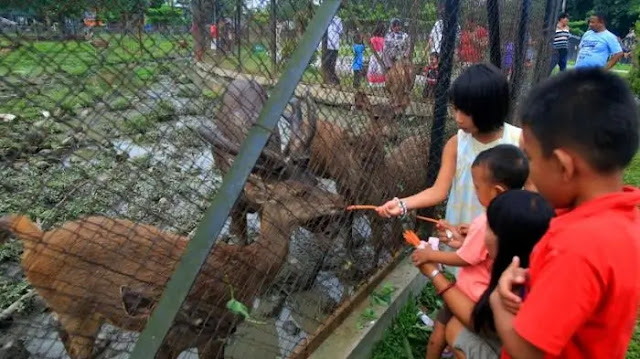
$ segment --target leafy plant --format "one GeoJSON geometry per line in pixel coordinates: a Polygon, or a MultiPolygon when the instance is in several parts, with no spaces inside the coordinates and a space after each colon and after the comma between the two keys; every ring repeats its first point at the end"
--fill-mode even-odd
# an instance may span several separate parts
{"type": "Polygon", "coordinates": [[[391,302],[391,298],[392,294],[397,290],[390,283],[386,283],[381,290],[372,292],[370,300],[371,305],[378,306],[388,306],[391,302]]]}

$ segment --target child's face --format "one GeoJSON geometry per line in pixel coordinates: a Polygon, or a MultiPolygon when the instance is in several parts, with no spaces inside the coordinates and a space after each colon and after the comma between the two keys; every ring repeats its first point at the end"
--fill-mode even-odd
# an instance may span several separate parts
{"type": "Polygon", "coordinates": [[[438,57],[434,56],[431,56],[430,59],[430,64],[431,66],[435,66],[438,65],[438,57]]]}
{"type": "Polygon", "coordinates": [[[482,206],[486,208],[495,197],[500,193],[504,192],[504,188],[500,185],[492,183],[491,177],[488,169],[486,165],[480,165],[472,167],[472,177],[477,197],[482,206]]]}
{"type": "Polygon", "coordinates": [[[530,171],[529,178],[539,193],[546,199],[556,208],[566,208],[570,207],[577,196],[575,192],[576,188],[573,178],[575,168],[571,156],[565,151],[561,149],[554,150],[549,156],[545,156],[540,143],[528,126],[523,126],[522,147],[528,158],[530,171]]]}
{"type": "Polygon", "coordinates": [[[497,237],[495,234],[487,224],[486,228],[484,241],[490,258],[495,259],[497,254],[498,246],[497,241],[497,237]]]}
{"type": "Polygon", "coordinates": [[[454,112],[454,118],[456,122],[458,128],[462,130],[466,133],[470,133],[473,134],[478,132],[478,131],[473,122],[472,117],[455,107],[455,105],[451,105],[454,112]]]}

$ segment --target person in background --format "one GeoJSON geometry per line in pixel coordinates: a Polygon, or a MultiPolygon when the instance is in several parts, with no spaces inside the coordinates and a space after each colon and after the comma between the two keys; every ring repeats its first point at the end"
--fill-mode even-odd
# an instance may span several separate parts
{"type": "Polygon", "coordinates": [[[423,98],[433,98],[435,93],[435,87],[437,83],[439,70],[439,54],[436,52],[431,52],[429,59],[429,64],[425,67],[424,72],[424,76],[426,77],[426,81],[423,93],[423,98]]]}
{"type": "Polygon", "coordinates": [[[354,88],[359,89],[361,81],[364,76],[364,68],[363,70],[364,62],[364,55],[365,47],[363,43],[362,36],[359,32],[355,35],[355,39],[353,47],[353,59],[352,68],[354,76],[353,78],[354,88]]]}
{"type": "MultiPolygon", "coordinates": [[[[369,61],[369,65],[367,71],[367,79],[370,86],[375,87],[383,86],[385,82],[385,75],[381,64],[375,54],[372,54],[369,61]]],[[[384,38],[386,30],[386,27],[384,23],[378,23],[370,39],[371,46],[381,60],[382,59],[384,44],[384,38]]]]}
{"type": "Polygon", "coordinates": [[[529,35],[528,34],[527,46],[525,60],[525,67],[530,67],[534,64],[533,63],[535,56],[534,44],[535,45],[533,38],[529,35]]]}
{"type": "Polygon", "coordinates": [[[513,41],[510,41],[506,43],[504,56],[503,61],[503,65],[502,67],[504,71],[506,76],[510,79],[511,73],[512,75],[514,61],[515,51],[515,45],[513,41]]]}
{"type": "Polygon", "coordinates": [[[402,31],[402,25],[400,19],[393,19],[391,22],[391,31],[387,33],[384,39],[383,62],[387,69],[390,69],[396,61],[407,57],[409,52],[409,35],[402,31]]]}
{"type": "Polygon", "coordinates": [[[327,29],[327,49],[324,57],[323,66],[323,70],[325,71],[326,81],[331,84],[340,85],[340,80],[336,73],[336,65],[340,44],[340,38],[343,32],[343,27],[342,20],[336,14],[333,18],[327,29]]]}
{"type": "Polygon", "coordinates": [[[601,14],[595,14],[590,17],[589,24],[590,29],[583,36],[579,45],[579,50],[575,67],[576,68],[599,67],[608,70],[614,67],[623,56],[623,51],[615,35],[610,32],[606,29],[606,18],[601,14]]]}
{"type": "Polygon", "coordinates": [[[551,72],[557,65],[560,71],[565,71],[567,65],[568,53],[569,40],[571,36],[568,24],[570,20],[568,13],[563,12],[559,15],[552,46],[553,48],[551,64],[551,72]]]}
{"type": "Polygon", "coordinates": [[[586,358],[624,358],[636,324],[640,296],[640,189],[624,185],[623,173],[638,151],[640,125],[634,97],[625,79],[599,68],[591,68],[564,72],[547,80],[533,89],[521,107],[519,118],[523,125],[524,150],[529,159],[531,179],[538,191],[557,211],[557,217],[551,222],[549,229],[530,255],[528,269],[522,269],[517,256],[502,275],[490,299],[497,332],[503,343],[504,357],[581,359],[586,358]]]}
{"type": "Polygon", "coordinates": [[[631,59],[633,55],[635,48],[637,40],[634,27],[631,27],[628,34],[627,34],[622,41],[623,45],[624,58],[623,56],[624,63],[631,63],[631,59]]]}

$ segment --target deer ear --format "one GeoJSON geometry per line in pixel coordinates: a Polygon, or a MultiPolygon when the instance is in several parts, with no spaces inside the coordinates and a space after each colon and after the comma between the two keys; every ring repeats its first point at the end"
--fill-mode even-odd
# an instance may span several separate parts
{"type": "Polygon", "coordinates": [[[124,309],[127,314],[132,317],[138,317],[142,316],[146,317],[150,316],[155,306],[156,301],[150,293],[143,293],[143,291],[137,291],[125,286],[121,286],[120,289],[123,306],[124,309]]]}

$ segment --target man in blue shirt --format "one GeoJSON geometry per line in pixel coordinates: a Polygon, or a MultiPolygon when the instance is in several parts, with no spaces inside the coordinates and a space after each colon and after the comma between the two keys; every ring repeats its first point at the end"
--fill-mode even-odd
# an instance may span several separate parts
{"type": "Polygon", "coordinates": [[[582,38],[579,47],[579,51],[576,63],[575,68],[596,67],[603,67],[607,70],[611,69],[623,56],[623,52],[616,36],[606,29],[606,21],[604,16],[600,14],[590,16],[589,24],[590,30],[585,33],[582,38]]]}

